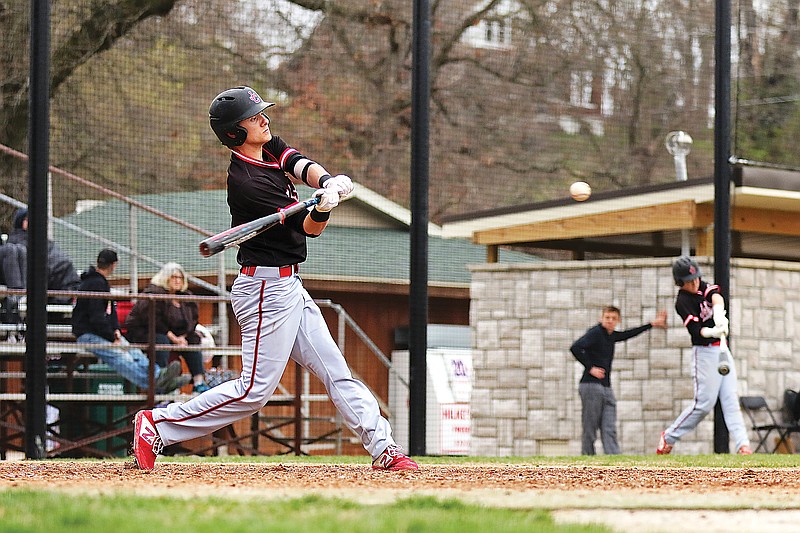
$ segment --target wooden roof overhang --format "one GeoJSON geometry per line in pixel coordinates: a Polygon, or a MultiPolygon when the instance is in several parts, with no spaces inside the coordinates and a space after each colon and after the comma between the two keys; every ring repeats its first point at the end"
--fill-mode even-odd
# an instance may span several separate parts
{"type": "MultiPolygon", "coordinates": [[[[443,222],[443,236],[469,232],[475,243],[487,246],[487,262],[495,262],[497,247],[513,245],[565,250],[571,250],[577,259],[587,252],[640,256],[671,256],[680,254],[683,236],[688,234],[693,255],[713,255],[714,197],[714,181],[707,178],[594,195],[589,201],[579,203],[566,199],[488,212],[471,217],[456,218],[443,222]]],[[[732,252],[734,256],[793,260],[800,261],[800,191],[773,188],[746,184],[739,172],[738,181],[731,189],[731,208],[732,252]]]]}

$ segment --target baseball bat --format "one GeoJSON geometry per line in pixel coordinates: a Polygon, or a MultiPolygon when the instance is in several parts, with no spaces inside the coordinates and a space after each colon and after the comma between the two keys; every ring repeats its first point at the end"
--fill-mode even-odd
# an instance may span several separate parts
{"type": "Polygon", "coordinates": [[[202,257],[210,257],[230,247],[235,246],[257,235],[279,223],[283,223],[286,218],[319,203],[320,197],[314,197],[307,200],[295,203],[281,209],[274,213],[234,227],[219,233],[200,242],[199,247],[202,257]]]}
{"type": "Polygon", "coordinates": [[[725,376],[729,374],[730,370],[730,366],[728,357],[729,351],[727,342],[726,335],[722,335],[720,338],[720,351],[718,369],[719,374],[725,376]]]}

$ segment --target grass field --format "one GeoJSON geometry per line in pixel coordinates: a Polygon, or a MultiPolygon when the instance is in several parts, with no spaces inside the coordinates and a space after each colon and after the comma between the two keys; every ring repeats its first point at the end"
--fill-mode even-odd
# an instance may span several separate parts
{"type": "Polygon", "coordinates": [[[162,533],[172,531],[228,533],[239,532],[468,532],[699,531],[792,531],[800,521],[800,455],[756,455],[745,457],[729,455],[677,456],[655,456],[419,458],[421,471],[408,473],[372,472],[367,457],[292,457],[160,458],[152,474],[132,469],[129,460],[26,461],[0,462],[0,531],[4,533],[117,532],[162,533]]]}

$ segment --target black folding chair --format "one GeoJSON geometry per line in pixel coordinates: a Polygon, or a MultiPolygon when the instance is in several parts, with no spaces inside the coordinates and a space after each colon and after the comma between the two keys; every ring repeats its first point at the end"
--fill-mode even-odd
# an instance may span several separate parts
{"type": "Polygon", "coordinates": [[[794,451],[789,440],[791,434],[800,432],[800,425],[796,422],[785,423],[779,422],[763,396],[741,396],[740,403],[743,410],[748,416],[751,422],[751,428],[757,435],[760,440],[754,451],[757,453],[763,450],[766,453],[775,453],[782,442],[789,444],[790,451],[793,453],[794,451]],[[768,440],[770,436],[774,431],[778,437],[774,446],[770,451],[768,440]]]}

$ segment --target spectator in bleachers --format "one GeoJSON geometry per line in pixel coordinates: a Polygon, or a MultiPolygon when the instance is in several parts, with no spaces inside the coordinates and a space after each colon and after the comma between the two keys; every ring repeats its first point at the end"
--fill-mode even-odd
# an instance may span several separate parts
{"type": "MultiPolygon", "coordinates": [[[[0,284],[10,289],[24,289],[26,285],[25,259],[24,255],[26,251],[25,247],[21,245],[10,243],[0,245],[0,284]]],[[[7,323],[21,323],[22,321],[19,311],[19,304],[20,296],[14,295],[9,295],[4,297],[0,297],[0,322],[7,323]]]]}
{"type": "Polygon", "coordinates": [[[18,289],[25,288],[26,284],[25,259],[25,247],[14,243],[6,243],[0,247],[0,284],[4,285],[9,288],[18,289]]]}
{"type": "MultiPolygon", "coordinates": [[[[98,358],[126,379],[143,389],[148,387],[148,358],[141,350],[133,348],[125,348],[129,343],[121,334],[116,311],[116,303],[114,299],[78,298],[72,316],[72,327],[73,333],[79,343],[104,345],[104,348],[90,349],[98,358]]],[[[91,292],[110,292],[110,285],[107,278],[113,273],[119,259],[115,251],[105,248],[99,252],[96,267],[92,266],[81,276],[81,283],[77,290],[91,292]]],[[[176,361],[163,368],[156,365],[155,390],[159,393],[170,392],[178,387],[181,370],[180,362],[176,361]]]]}
{"type": "MultiPolygon", "coordinates": [[[[80,283],[80,278],[76,271],[72,262],[65,252],[52,240],[48,240],[48,257],[47,261],[48,271],[48,290],[64,290],[75,291],[80,283]]],[[[22,273],[22,285],[14,288],[25,288],[27,251],[28,238],[27,234],[28,222],[28,212],[27,208],[20,208],[15,214],[13,221],[13,227],[6,244],[17,245],[18,249],[14,259],[17,263],[18,271],[22,273]]],[[[51,303],[69,303],[70,298],[57,301],[51,298],[51,303]]],[[[3,264],[3,270],[12,269],[11,265],[3,264]]]]}
{"type": "MultiPolygon", "coordinates": [[[[148,343],[148,331],[149,309],[151,302],[155,307],[155,339],[157,344],[170,344],[179,346],[200,345],[201,339],[196,331],[199,315],[198,305],[194,302],[177,300],[155,300],[139,299],[126,318],[124,325],[129,340],[136,343],[148,343]]],[[[182,266],[174,262],[169,262],[151,279],[150,284],[141,292],[149,294],[189,295],[187,275],[182,266]]],[[[193,392],[198,393],[204,392],[210,388],[205,381],[205,370],[203,364],[203,355],[201,351],[179,351],[180,356],[185,360],[192,377],[193,392]]],[[[156,362],[162,366],[166,366],[170,355],[170,351],[157,351],[156,362]]]]}

